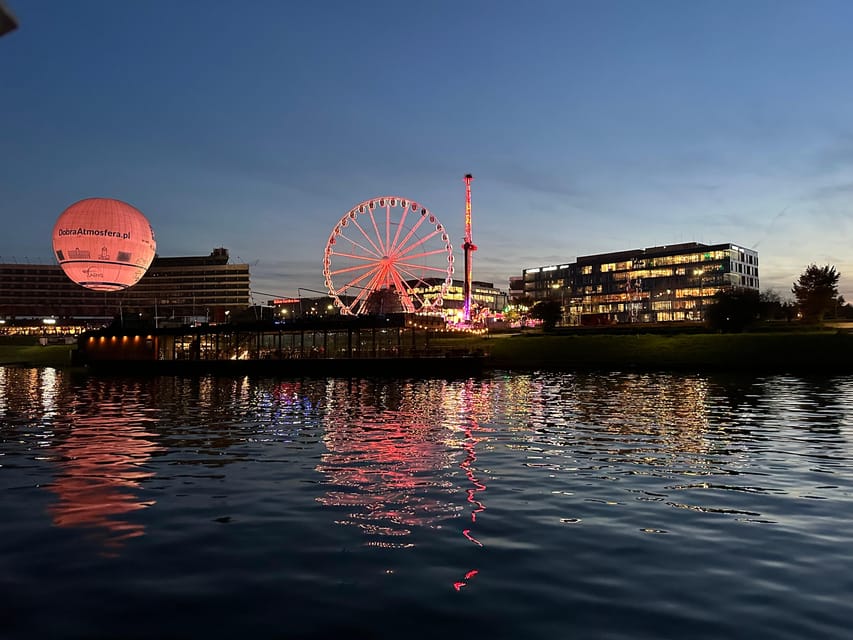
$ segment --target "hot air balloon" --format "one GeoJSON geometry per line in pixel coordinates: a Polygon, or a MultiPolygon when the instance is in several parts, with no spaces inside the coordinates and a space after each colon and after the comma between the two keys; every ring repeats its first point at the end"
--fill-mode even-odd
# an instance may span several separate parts
{"type": "Polygon", "coordinates": [[[89,289],[100,291],[118,291],[133,285],[144,275],[154,258],[156,249],[154,234],[149,222],[140,211],[123,201],[107,198],[90,198],[76,202],[63,211],[56,222],[53,232],[53,248],[55,256],[66,275],[73,281],[89,289]]]}

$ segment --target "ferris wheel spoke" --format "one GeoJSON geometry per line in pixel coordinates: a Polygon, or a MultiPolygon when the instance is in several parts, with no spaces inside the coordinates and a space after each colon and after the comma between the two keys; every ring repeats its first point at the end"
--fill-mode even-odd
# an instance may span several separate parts
{"type": "Polygon", "coordinates": [[[393,261],[395,262],[416,260],[417,259],[426,257],[431,255],[446,254],[446,249],[441,249],[431,250],[409,255],[403,254],[396,255],[392,256],[393,261]]]}
{"type": "MultiPolygon", "coordinates": [[[[375,278],[377,273],[381,272],[381,265],[375,265],[373,268],[359,275],[354,279],[347,283],[342,287],[342,291],[351,288],[357,288],[359,283],[368,278],[375,278]]],[[[345,271],[351,271],[351,269],[349,269],[345,271]]],[[[339,270],[344,271],[346,270],[339,270]]]]}
{"type": "MultiPolygon", "coordinates": [[[[416,272],[409,269],[405,268],[401,265],[397,265],[397,269],[398,273],[402,274],[407,277],[408,280],[412,280],[417,282],[421,284],[426,284],[426,282],[423,275],[420,275],[416,272]]],[[[433,268],[437,272],[446,274],[446,271],[441,269],[433,268]]],[[[422,271],[425,269],[420,266],[416,266],[416,268],[422,271]]]]}
{"type": "Polygon", "coordinates": [[[393,252],[395,247],[397,247],[400,234],[405,227],[405,223],[407,215],[409,211],[409,207],[405,206],[398,224],[394,239],[390,244],[391,250],[393,252]]]}
{"type": "Polygon", "coordinates": [[[441,268],[433,266],[409,263],[401,262],[396,262],[395,267],[399,270],[414,274],[417,271],[427,271],[444,274],[446,275],[447,271],[446,268],[441,268]]]}
{"type": "Polygon", "coordinates": [[[382,244],[382,235],[378,227],[374,213],[371,209],[369,215],[376,235],[374,236],[379,243],[381,255],[387,253],[387,247],[382,244]]]}
{"type": "Polygon", "coordinates": [[[417,297],[413,289],[412,285],[410,285],[408,281],[404,279],[405,274],[397,271],[393,271],[391,275],[394,282],[395,286],[399,291],[404,292],[411,297],[413,296],[417,297]]]}
{"type": "Polygon", "coordinates": [[[411,238],[422,224],[427,217],[427,215],[422,215],[415,223],[400,243],[391,248],[392,253],[396,252],[400,250],[398,247],[405,247],[411,238]]]}
{"type": "MultiPolygon", "coordinates": [[[[361,226],[356,219],[352,220],[354,226],[359,230],[364,237],[370,244],[373,248],[377,257],[378,257],[384,254],[384,250],[380,247],[376,245],[372,238],[361,226]]],[[[355,241],[347,237],[346,239],[355,244],[355,241]]],[[[372,212],[371,215],[372,218],[372,212]]]]}
{"type": "Polygon", "coordinates": [[[361,289],[352,304],[355,305],[361,301],[364,305],[368,300],[369,294],[378,289],[382,279],[384,270],[378,269],[366,286],[361,289]]]}
{"type": "Polygon", "coordinates": [[[372,250],[364,245],[356,239],[350,237],[341,232],[339,235],[339,241],[345,241],[350,243],[354,248],[356,247],[368,254],[376,256],[377,258],[381,256],[383,252],[372,242],[371,238],[364,233],[363,228],[362,230],[354,220],[353,223],[354,224],[373,248],[372,250]]]}
{"type": "Polygon", "coordinates": [[[391,207],[389,202],[386,208],[385,223],[385,246],[386,248],[390,247],[390,237],[391,215],[391,207]]]}
{"type": "Polygon", "coordinates": [[[350,258],[356,260],[361,260],[367,262],[375,262],[379,260],[379,256],[376,256],[372,254],[368,255],[363,255],[350,253],[340,252],[332,250],[328,252],[328,256],[336,256],[344,258],[350,258]]]}
{"type": "Polygon", "coordinates": [[[395,270],[391,268],[390,273],[391,277],[396,287],[400,294],[401,298],[405,299],[401,302],[407,310],[411,312],[414,311],[414,305],[411,298],[412,291],[403,281],[399,273],[395,270]]]}
{"type": "Polygon", "coordinates": [[[356,271],[366,271],[371,272],[378,269],[381,269],[381,264],[377,261],[374,261],[370,264],[352,265],[328,271],[330,275],[339,275],[345,273],[350,273],[356,271]]]}
{"type": "Polygon", "coordinates": [[[441,232],[435,230],[418,239],[418,240],[410,244],[399,247],[392,255],[399,256],[405,255],[429,241],[441,232]]]}

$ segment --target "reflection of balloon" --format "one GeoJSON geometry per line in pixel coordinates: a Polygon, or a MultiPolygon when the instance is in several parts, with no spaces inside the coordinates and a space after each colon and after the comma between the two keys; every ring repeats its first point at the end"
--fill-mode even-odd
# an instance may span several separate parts
{"type": "Polygon", "coordinates": [[[78,416],[67,438],[54,448],[59,456],[57,479],[49,487],[60,499],[48,509],[56,526],[86,528],[98,533],[107,553],[115,553],[127,539],[144,535],[145,525],[122,519],[128,514],[152,506],[155,501],[141,499],[138,495],[143,481],[154,476],[154,472],[146,469],[145,464],[159,449],[143,426],[122,415],[114,415],[107,410],[106,416],[78,416]]]}
{"type": "Polygon", "coordinates": [[[154,258],[156,247],[153,231],[148,221],[142,213],[132,206],[119,200],[104,198],[89,198],[71,205],[59,216],[53,231],[53,251],[62,269],[71,280],[89,289],[103,291],[114,291],[126,288],[136,283],[146,272],[154,258]]]}

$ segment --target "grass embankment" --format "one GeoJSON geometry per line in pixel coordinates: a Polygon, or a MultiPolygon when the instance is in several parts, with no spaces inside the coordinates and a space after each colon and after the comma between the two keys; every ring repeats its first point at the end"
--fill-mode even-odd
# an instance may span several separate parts
{"type": "Polygon", "coordinates": [[[663,335],[650,334],[620,335],[552,335],[535,333],[465,340],[464,347],[484,350],[489,356],[489,364],[495,368],[520,369],[657,369],[735,371],[810,372],[853,372],[853,334],[834,331],[721,334],[710,333],[663,335]]]}
{"type": "Polygon", "coordinates": [[[42,346],[38,343],[38,339],[33,337],[3,337],[0,341],[0,365],[14,365],[40,367],[44,366],[61,367],[71,366],[71,352],[76,349],[76,345],[67,345],[63,344],[42,346]]]}

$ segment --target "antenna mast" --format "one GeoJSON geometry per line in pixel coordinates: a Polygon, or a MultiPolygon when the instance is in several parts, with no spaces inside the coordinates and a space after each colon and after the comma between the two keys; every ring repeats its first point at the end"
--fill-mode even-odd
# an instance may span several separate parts
{"type": "Polygon", "coordinates": [[[472,238],[471,201],[471,182],[474,177],[470,174],[465,174],[464,179],[466,187],[465,226],[465,239],[462,247],[464,251],[464,273],[463,296],[464,300],[463,311],[463,322],[470,322],[471,318],[472,278],[472,253],[478,249],[473,243],[472,238]]]}

